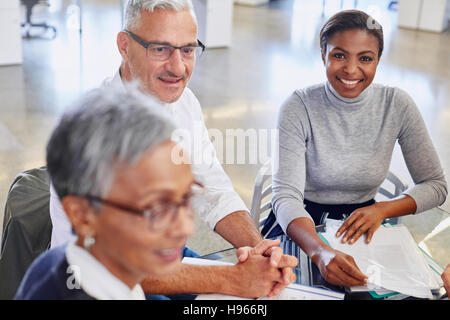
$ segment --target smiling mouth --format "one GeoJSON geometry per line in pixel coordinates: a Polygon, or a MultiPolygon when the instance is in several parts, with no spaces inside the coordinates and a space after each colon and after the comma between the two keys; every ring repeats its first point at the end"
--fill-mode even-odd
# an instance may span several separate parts
{"type": "Polygon", "coordinates": [[[168,77],[159,77],[159,81],[160,79],[163,83],[171,85],[169,84],[176,84],[180,83],[183,79],[183,77],[178,78],[168,77]]]}
{"type": "Polygon", "coordinates": [[[170,262],[172,261],[181,259],[183,247],[176,247],[174,248],[163,249],[157,252],[158,255],[161,259],[167,261],[165,262],[170,262]]]}
{"type": "Polygon", "coordinates": [[[337,80],[338,80],[346,86],[348,87],[352,87],[356,86],[356,85],[364,80],[365,79],[354,80],[344,79],[337,77],[336,76],[337,80]]]}

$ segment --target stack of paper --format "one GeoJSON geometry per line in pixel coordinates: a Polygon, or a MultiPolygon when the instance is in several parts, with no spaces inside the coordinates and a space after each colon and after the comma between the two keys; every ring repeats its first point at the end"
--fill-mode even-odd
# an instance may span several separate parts
{"type": "Polygon", "coordinates": [[[352,256],[361,271],[369,277],[369,281],[368,290],[377,290],[381,293],[386,292],[381,289],[395,291],[407,295],[422,298],[432,298],[431,290],[440,287],[437,282],[419,249],[408,230],[405,226],[399,225],[388,228],[382,227],[378,228],[369,244],[365,244],[365,237],[360,237],[354,244],[342,243],[340,238],[335,237],[336,232],[342,223],[342,221],[327,219],[327,231],[323,234],[329,243],[331,247],[352,256]]]}

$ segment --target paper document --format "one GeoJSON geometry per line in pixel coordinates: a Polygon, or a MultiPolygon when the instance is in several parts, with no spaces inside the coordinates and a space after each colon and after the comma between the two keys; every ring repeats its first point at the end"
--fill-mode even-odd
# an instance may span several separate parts
{"type": "Polygon", "coordinates": [[[233,265],[233,263],[218,260],[214,260],[198,258],[185,257],[182,259],[182,263],[186,264],[197,265],[233,265]]]}
{"type": "Polygon", "coordinates": [[[273,297],[265,297],[259,299],[261,300],[344,300],[345,293],[313,287],[296,284],[290,284],[279,294],[273,297]]]}
{"type": "Polygon", "coordinates": [[[327,219],[327,230],[323,235],[333,248],[350,255],[354,258],[356,263],[362,272],[369,277],[368,290],[378,290],[382,289],[391,290],[411,296],[422,298],[432,298],[431,290],[440,286],[437,282],[426,262],[417,245],[406,227],[402,225],[398,225],[388,228],[382,227],[378,228],[369,244],[365,244],[365,236],[360,237],[357,242],[351,245],[347,243],[341,243],[341,237],[337,238],[335,235],[342,222],[337,220],[327,219]]]}
{"type": "MultiPolygon", "coordinates": [[[[290,284],[277,295],[272,297],[262,297],[257,300],[343,300],[346,293],[339,292],[318,288],[296,284],[290,284]]],[[[201,294],[197,296],[196,300],[253,300],[239,297],[221,294],[201,294]]]]}

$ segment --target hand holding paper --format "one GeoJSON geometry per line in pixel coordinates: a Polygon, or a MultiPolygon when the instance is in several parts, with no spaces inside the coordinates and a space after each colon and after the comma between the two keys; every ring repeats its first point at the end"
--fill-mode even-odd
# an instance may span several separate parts
{"type": "Polygon", "coordinates": [[[324,236],[333,248],[352,256],[359,268],[369,276],[369,284],[374,287],[380,287],[413,296],[423,298],[432,298],[430,289],[434,288],[438,286],[431,274],[431,272],[407,228],[403,224],[388,228],[382,227],[376,231],[370,244],[366,243],[360,239],[351,245],[344,243],[338,238],[336,238],[336,232],[341,226],[342,222],[329,219],[327,222],[327,230],[324,236]]]}
{"type": "Polygon", "coordinates": [[[349,218],[345,220],[345,221],[338,230],[336,234],[337,238],[343,235],[342,239],[342,243],[346,243],[348,241],[351,245],[358,240],[362,235],[367,233],[366,238],[366,243],[370,242],[375,232],[380,226],[384,218],[383,211],[376,207],[376,203],[374,205],[363,207],[354,211],[349,218]]]}
{"type": "Polygon", "coordinates": [[[340,251],[334,249],[330,248],[324,249],[318,254],[313,256],[312,260],[318,267],[322,275],[326,281],[332,284],[343,286],[361,286],[365,285],[367,278],[358,267],[353,257],[340,251]]]}
{"type": "Polygon", "coordinates": [[[405,194],[395,199],[388,201],[381,201],[369,206],[363,207],[355,210],[339,229],[336,235],[338,237],[345,233],[342,239],[343,243],[349,241],[350,245],[355,242],[364,234],[366,234],[366,243],[370,242],[375,232],[380,226],[384,219],[416,213],[417,206],[414,199],[408,195],[405,194]]]}

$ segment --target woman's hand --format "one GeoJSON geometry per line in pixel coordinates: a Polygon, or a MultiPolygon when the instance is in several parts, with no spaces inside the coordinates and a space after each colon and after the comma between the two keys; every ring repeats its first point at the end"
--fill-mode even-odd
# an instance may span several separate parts
{"type": "Polygon", "coordinates": [[[450,292],[450,265],[449,263],[441,276],[442,279],[444,283],[444,287],[448,295],[450,292]]]}
{"type": "Polygon", "coordinates": [[[312,257],[312,261],[317,265],[323,278],[328,282],[332,284],[349,287],[352,286],[365,286],[367,282],[368,277],[362,273],[351,256],[329,247],[327,249],[323,249],[317,254],[312,257]]]}
{"type": "Polygon", "coordinates": [[[366,238],[366,243],[370,242],[375,232],[381,224],[386,217],[383,209],[377,203],[370,206],[360,208],[354,211],[349,218],[346,219],[346,220],[338,230],[336,234],[336,238],[343,234],[342,243],[346,243],[347,242],[351,244],[355,243],[359,239],[361,235],[367,233],[366,238]]]}

